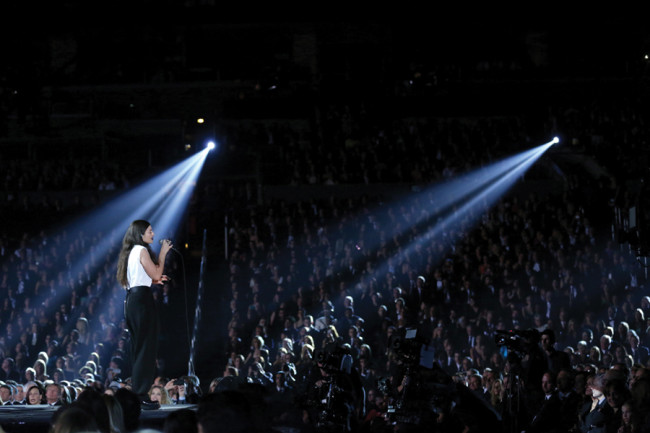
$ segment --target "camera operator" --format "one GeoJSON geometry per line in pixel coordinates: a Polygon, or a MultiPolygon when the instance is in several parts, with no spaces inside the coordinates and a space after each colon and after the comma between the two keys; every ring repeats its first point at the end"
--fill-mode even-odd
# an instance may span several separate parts
{"type": "Polygon", "coordinates": [[[365,415],[365,392],[357,370],[352,367],[352,359],[348,345],[342,343],[340,339],[326,345],[316,356],[316,368],[312,369],[307,382],[307,409],[312,417],[316,422],[316,431],[356,431],[365,415]]]}
{"type": "Polygon", "coordinates": [[[540,386],[544,372],[547,371],[547,362],[540,344],[540,333],[536,329],[521,330],[497,331],[495,337],[496,346],[503,346],[506,350],[506,368],[508,372],[508,386],[506,392],[506,398],[503,415],[505,424],[509,425],[508,431],[520,431],[520,427],[529,423],[534,413],[529,412],[543,399],[543,393],[540,386]]]}

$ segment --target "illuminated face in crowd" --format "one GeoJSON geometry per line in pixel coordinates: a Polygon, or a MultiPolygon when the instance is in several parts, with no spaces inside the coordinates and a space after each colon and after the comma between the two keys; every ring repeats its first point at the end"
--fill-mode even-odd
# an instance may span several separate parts
{"type": "Polygon", "coordinates": [[[11,390],[5,387],[1,387],[3,388],[0,388],[0,400],[4,403],[9,402],[11,399],[11,394],[12,396],[11,390]]]}
{"type": "Polygon", "coordinates": [[[637,337],[632,334],[628,334],[628,342],[631,348],[637,349],[639,341],[638,337],[637,337]]]}
{"type": "Polygon", "coordinates": [[[24,386],[18,386],[16,389],[15,400],[17,401],[21,401],[25,399],[25,389],[22,387],[24,386]]]}
{"type": "Polygon", "coordinates": [[[483,375],[484,380],[485,384],[488,389],[492,387],[496,380],[496,376],[494,372],[495,371],[486,371],[483,375]]]}
{"type": "Polygon", "coordinates": [[[28,394],[28,398],[29,404],[33,405],[36,404],[41,404],[41,395],[38,389],[36,388],[31,388],[28,394]]]}
{"type": "Polygon", "coordinates": [[[624,425],[629,425],[631,421],[632,416],[632,412],[631,408],[629,404],[624,404],[621,409],[621,413],[622,421],[624,425]]]}
{"type": "Polygon", "coordinates": [[[549,335],[545,334],[541,336],[540,341],[543,349],[547,351],[551,351],[553,348],[553,344],[551,339],[549,335]]]}
{"type": "Polygon", "coordinates": [[[54,385],[49,385],[46,390],[46,399],[49,404],[50,404],[54,403],[58,401],[61,395],[61,392],[59,387],[54,385]]]}
{"type": "Polygon", "coordinates": [[[497,380],[497,382],[496,380],[491,388],[491,390],[493,395],[500,395],[502,390],[502,382],[497,380]]]}
{"type": "Polygon", "coordinates": [[[470,376],[469,380],[468,381],[468,385],[469,389],[476,391],[479,391],[482,387],[481,378],[477,376],[470,376]]]}
{"type": "Polygon", "coordinates": [[[625,399],[625,395],[618,390],[614,388],[615,389],[610,389],[610,390],[607,396],[607,401],[610,406],[614,408],[620,408],[623,404],[625,399]]]}
{"type": "Polygon", "coordinates": [[[156,387],[152,388],[150,396],[151,401],[155,401],[159,403],[161,402],[162,398],[162,393],[159,387],[156,387]]]}
{"type": "Polygon", "coordinates": [[[542,378],[542,389],[546,395],[552,392],[554,387],[551,377],[548,373],[545,373],[542,378]]]}
{"type": "Polygon", "coordinates": [[[590,387],[592,392],[592,398],[596,399],[600,399],[603,395],[603,391],[596,386],[592,383],[590,387]]]}

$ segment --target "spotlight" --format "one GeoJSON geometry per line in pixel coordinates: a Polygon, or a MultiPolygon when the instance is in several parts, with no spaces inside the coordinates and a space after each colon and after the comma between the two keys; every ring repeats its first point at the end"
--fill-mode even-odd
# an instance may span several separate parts
{"type": "Polygon", "coordinates": [[[206,146],[206,147],[209,151],[214,150],[216,146],[214,142],[213,141],[209,141],[206,146]]]}
{"type": "MultiPolygon", "coordinates": [[[[478,220],[483,211],[495,205],[524,175],[533,164],[555,143],[559,142],[559,137],[554,137],[552,141],[505,158],[489,165],[467,173],[418,193],[397,205],[409,208],[413,200],[423,203],[430,203],[430,207],[412,219],[408,227],[397,228],[391,235],[405,240],[404,247],[390,259],[394,261],[399,259],[399,255],[409,256],[422,244],[422,240],[431,239],[441,240],[450,238],[453,233],[461,233],[478,220]],[[409,241],[413,226],[420,232],[419,240],[409,241]]],[[[379,247],[379,242],[371,241],[367,243],[354,245],[358,249],[373,251],[379,247]]],[[[384,262],[379,266],[388,270],[389,262],[384,262]]],[[[384,271],[378,270],[380,274],[384,271]]]]}

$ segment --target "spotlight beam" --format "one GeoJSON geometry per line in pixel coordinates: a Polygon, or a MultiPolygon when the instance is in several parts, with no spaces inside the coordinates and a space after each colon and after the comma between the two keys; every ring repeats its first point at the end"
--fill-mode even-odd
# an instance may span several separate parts
{"type": "MultiPolygon", "coordinates": [[[[418,205],[418,208],[423,209],[421,213],[415,216],[408,227],[395,227],[393,223],[386,222],[382,225],[390,226],[402,230],[393,234],[397,236],[402,236],[414,226],[427,225],[432,218],[438,218],[442,215],[452,211],[457,204],[469,199],[476,194],[478,194],[489,184],[496,181],[509,171],[515,169],[533,158],[544,153],[557,139],[512,156],[507,157],[494,163],[457,177],[447,182],[440,183],[422,192],[413,195],[404,200],[404,206],[408,208],[411,204],[425,201],[424,205],[418,205]]],[[[380,239],[373,239],[373,243],[363,246],[371,251],[379,246],[380,239]]]]}
{"type": "MultiPolygon", "coordinates": [[[[124,231],[131,221],[142,218],[150,220],[159,234],[171,234],[178,224],[185,210],[186,205],[193,191],[207,155],[209,151],[205,150],[192,156],[113,199],[111,201],[60,229],[60,233],[75,232],[75,238],[94,238],[98,240],[86,254],[82,254],[64,269],[56,270],[65,272],[66,281],[74,281],[79,273],[87,271],[93,276],[100,266],[115,268],[121,239],[124,231]]],[[[52,310],[59,307],[62,301],[70,296],[71,285],[59,288],[47,309],[52,310]]],[[[42,301],[35,299],[36,304],[42,301]]]]}
{"type": "MultiPolygon", "coordinates": [[[[418,218],[414,225],[407,227],[401,232],[395,235],[400,236],[417,225],[425,225],[423,233],[396,254],[391,257],[392,262],[400,256],[408,257],[416,249],[419,242],[436,238],[442,235],[445,231],[467,223],[474,223],[479,216],[474,211],[479,209],[482,202],[487,209],[492,205],[511,187],[515,184],[516,180],[526,172],[556,141],[552,141],[483,169],[476,173],[468,175],[449,184],[456,188],[462,179],[471,183],[470,190],[463,194],[455,200],[450,199],[454,194],[445,194],[443,201],[448,209],[462,202],[461,208],[440,212],[429,213],[418,218]],[[482,185],[478,184],[479,180],[484,181],[482,185]],[[433,225],[427,230],[426,225],[433,225]],[[437,217],[438,221],[431,221],[437,217]],[[500,167],[499,171],[493,170],[500,167]]],[[[386,272],[388,267],[388,260],[378,268],[379,274],[386,272]]],[[[438,191],[444,189],[444,185],[435,187],[438,191]]]]}
{"type": "Polygon", "coordinates": [[[161,233],[167,234],[171,237],[175,236],[175,231],[194,190],[196,182],[203,167],[209,149],[201,152],[202,158],[197,161],[188,171],[183,181],[175,185],[174,189],[166,199],[164,205],[157,208],[150,218],[150,220],[155,221],[161,233]]]}
{"type": "Polygon", "coordinates": [[[460,209],[452,216],[447,217],[445,222],[448,223],[457,217],[465,215],[479,204],[483,200],[488,206],[494,203],[500,197],[515,183],[517,177],[524,174],[528,169],[546,150],[549,146],[539,150],[534,154],[530,155],[526,160],[521,162],[518,166],[510,168],[507,172],[503,174],[497,179],[487,186],[475,196],[462,205],[460,209]]]}
{"type": "MultiPolygon", "coordinates": [[[[96,246],[96,250],[101,254],[107,252],[114,241],[113,237],[117,236],[121,240],[121,232],[133,220],[148,217],[159,208],[164,209],[165,196],[172,190],[175,185],[183,181],[194,166],[204,161],[206,152],[200,152],[139,186],[115,199],[99,209],[84,217],[74,224],[75,230],[80,230],[86,232],[95,232],[110,233],[112,236],[103,236],[96,246]],[[115,215],[122,215],[121,219],[115,217],[115,215]],[[128,214],[123,211],[129,208],[128,214]]],[[[84,267],[87,262],[81,261],[72,265],[70,275],[74,277],[84,267]]],[[[155,229],[161,233],[165,233],[170,227],[161,227],[155,229]]]]}

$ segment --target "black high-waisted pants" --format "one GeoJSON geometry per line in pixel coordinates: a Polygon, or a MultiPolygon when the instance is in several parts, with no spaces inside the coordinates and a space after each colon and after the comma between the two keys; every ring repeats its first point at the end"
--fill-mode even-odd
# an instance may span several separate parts
{"type": "Polygon", "coordinates": [[[133,391],[141,398],[147,398],[148,392],[154,381],[156,373],[157,344],[159,331],[159,322],[156,307],[151,288],[147,286],[138,286],[128,289],[125,301],[125,313],[126,323],[130,336],[130,343],[132,370],[131,378],[133,391]]]}

